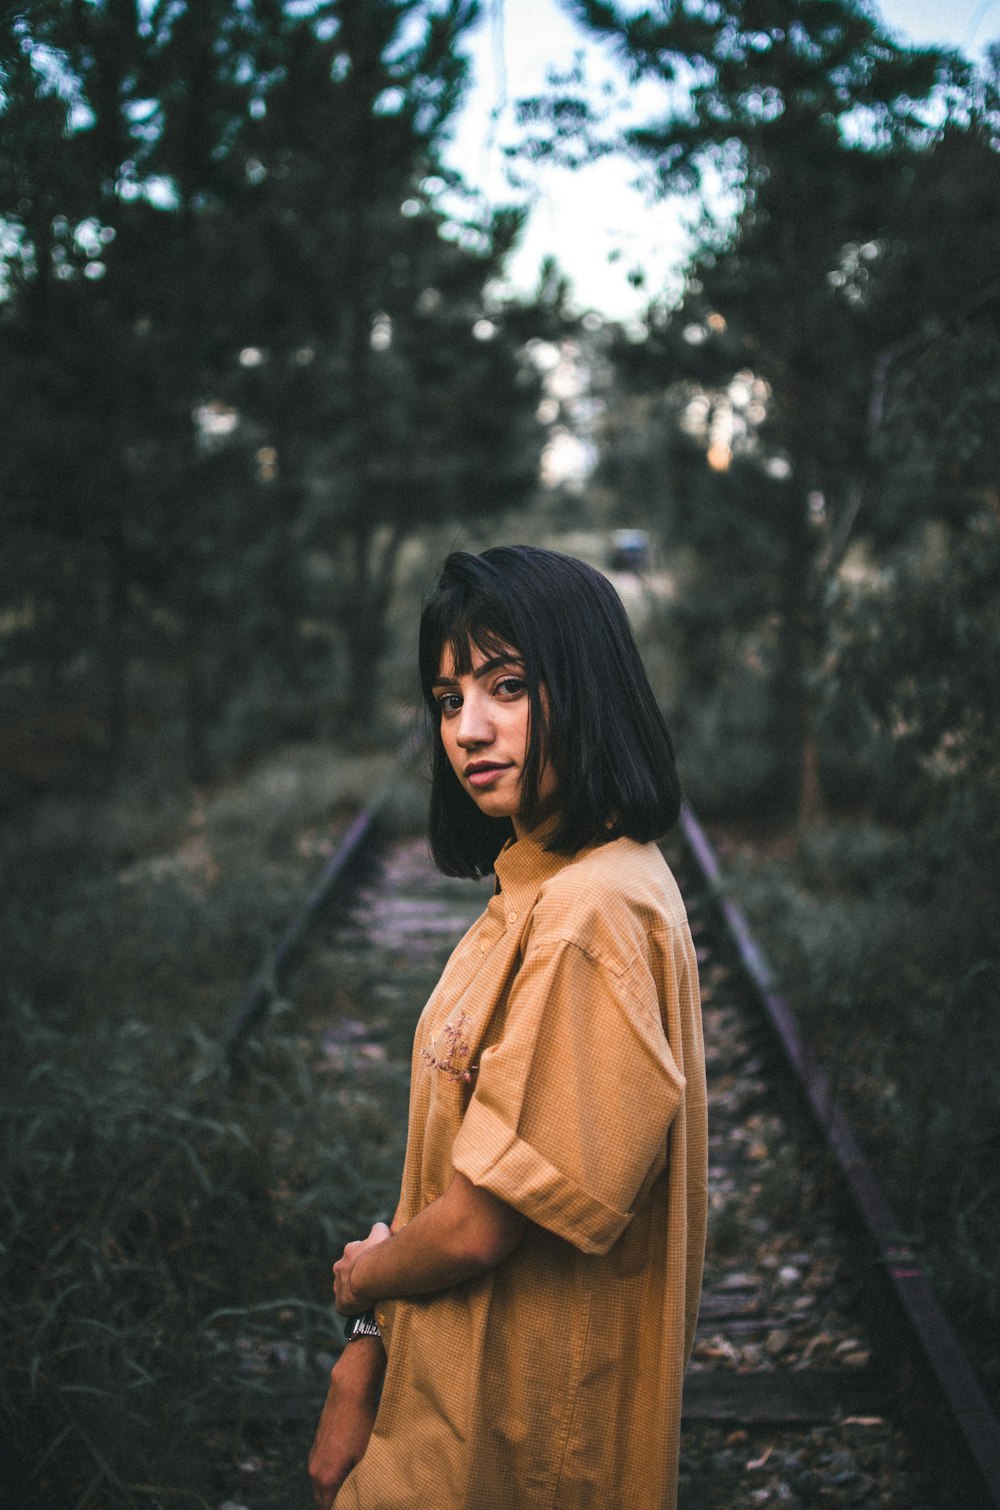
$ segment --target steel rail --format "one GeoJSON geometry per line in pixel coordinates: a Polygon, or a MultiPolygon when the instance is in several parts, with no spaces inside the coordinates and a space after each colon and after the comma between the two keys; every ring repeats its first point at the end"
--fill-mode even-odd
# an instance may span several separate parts
{"type": "MultiPolygon", "coordinates": [[[[348,891],[361,863],[377,841],[380,817],[392,790],[392,780],[385,780],[354,818],[329,857],[314,888],[297,914],[286,926],[267,962],[252,978],[220,1038],[218,1051],[221,1063],[232,1073],[239,1068],[240,1057],[247,1040],[267,1014],[283,979],[299,956],[306,936],[319,916],[337,897],[348,891]]],[[[424,746],[424,736],[418,730],[404,743],[396,768],[406,769],[424,746]]]]}
{"type": "Polygon", "coordinates": [[[905,1364],[900,1390],[925,1473],[945,1510],[1000,1510],[1000,1428],[959,1341],[915,1255],[900,1237],[901,1225],[829,1084],[829,1079],[804,1042],[788,1000],[778,989],[775,977],[744,916],[727,891],[713,846],[689,806],[681,814],[681,829],[689,854],[714,900],[768,1028],[779,1049],[798,1094],[820,1136],[833,1155],[854,1224],[871,1257],[879,1305],[872,1308],[874,1319],[888,1334],[905,1364]]]}

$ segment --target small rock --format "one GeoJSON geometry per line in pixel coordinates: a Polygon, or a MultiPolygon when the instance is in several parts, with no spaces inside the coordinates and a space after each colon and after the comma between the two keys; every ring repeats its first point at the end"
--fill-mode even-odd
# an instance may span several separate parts
{"type": "Polygon", "coordinates": [[[792,1341],[792,1334],[787,1330],[780,1328],[776,1328],[767,1334],[765,1348],[769,1357],[776,1358],[788,1348],[792,1341]]]}
{"type": "Polygon", "coordinates": [[[784,1481],[778,1481],[775,1487],[775,1498],[787,1510],[802,1510],[803,1503],[799,1495],[784,1481]]]}
{"type": "Polygon", "coordinates": [[[858,1465],[856,1459],[852,1453],[843,1450],[830,1453],[826,1464],[832,1472],[832,1482],[839,1483],[848,1483],[858,1476],[858,1465]]]}
{"type": "Polygon", "coordinates": [[[728,1291],[751,1290],[755,1288],[756,1282],[753,1276],[744,1272],[736,1272],[723,1276],[714,1287],[721,1291],[728,1291]]]}

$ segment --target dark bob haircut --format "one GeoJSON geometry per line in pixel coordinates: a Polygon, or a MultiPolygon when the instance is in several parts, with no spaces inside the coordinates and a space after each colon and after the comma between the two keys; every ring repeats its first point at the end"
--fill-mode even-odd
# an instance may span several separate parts
{"type": "Polygon", "coordinates": [[[459,676],[470,672],[474,648],[488,656],[513,647],[523,660],[530,699],[530,737],[522,784],[522,812],[527,822],[537,807],[541,767],[548,758],[557,779],[557,817],[546,848],[567,854],[623,835],[643,842],[663,836],[675,823],[680,809],[680,789],[670,736],[651,690],[620,597],[602,573],[577,559],[528,545],[492,548],[479,556],[459,551],[448,556],[436,589],[425,605],[420,624],[419,665],[422,688],[434,731],[429,835],[434,861],[444,874],[477,877],[487,874],[514,827],[509,820],[484,817],[454,774],[439,736],[440,710],[433,692],[445,646],[450,647],[459,676]]]}

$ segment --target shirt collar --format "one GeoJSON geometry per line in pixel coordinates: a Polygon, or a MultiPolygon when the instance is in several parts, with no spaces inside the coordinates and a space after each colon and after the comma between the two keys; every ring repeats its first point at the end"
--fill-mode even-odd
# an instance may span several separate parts
{"type": "Polygon", "coordinates": [[[557,853],[546,850],[544,846],[554,827],[554,822],[550,820],[527,832],[516,840],[509,840],[497,857],[494,868],[507,908],[513,907],[522,914],[533,904],[544,882],[576,858],[577,854],[557,853]]]}

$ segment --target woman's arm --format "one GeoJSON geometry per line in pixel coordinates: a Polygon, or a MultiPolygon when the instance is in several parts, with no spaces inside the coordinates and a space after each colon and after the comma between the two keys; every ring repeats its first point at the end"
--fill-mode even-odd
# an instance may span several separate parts
{"type": "Polygon", "coordinates": [[[328,1391],[310,1453],[308,1469],[312,1483],[314,1503],[321,1510],[330,1510],[342,1484],[366,1450],[375,1419],[380,1389],[386,1366],[386,1353],[378,1337],[361,1337],[347,1344],[331,1373],[328,1391]]]}
{"type": "Polygon", "coordinates": [[[526,1217],[491,1193],[456,1172],[446,1192],[395,1234],[379,1223],[364,1241],[348,1244],[341,1259],[333,1266],[336,1307],[344,1315],[358,1314],[382,1299],[424,1294],[447,1288],[494,1268],[517,1246],[526,1225],[526,1217]]]}

